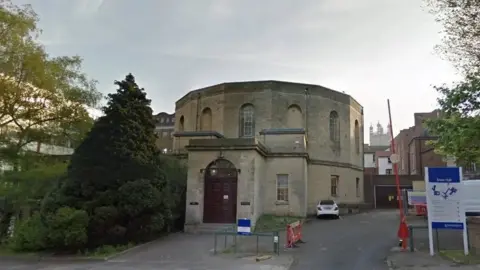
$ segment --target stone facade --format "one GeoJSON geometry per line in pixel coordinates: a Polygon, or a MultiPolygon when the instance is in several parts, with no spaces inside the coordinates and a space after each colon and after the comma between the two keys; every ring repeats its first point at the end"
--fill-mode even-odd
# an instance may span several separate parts
{"type": "Polygon", "coordinates": [[[217,159],[225,159],[232,163],[238,172],[237,183],[236,214],[237,218],[250,218],[254,223],[260,215],[266,213],[281,215],[303,216],[314,214],[318,200],[332,198],[341,203],[357,204],[363,202],[363,118],[363,107],[348,95],[319,86],[275,81],[260,81],[258,82],[226,83],[192,91],[176,102],[176,118],[173,148],[176,153],[188,156],[188,179],[186,225],[197,225],[203,223],[204,211],[209,211],[209,207],[204,207],[208,166],[217,159]],[[279,201],[279,176],[288,178],[288,199],[279,201]],[[250,106],[251,118],[247,129],[242,110],[246,106],[250,106]],[[251,134],[246,135],[245,130],[252,131],[251,134]]]}
{"type": "Polygon", "coordinates": [[[154,115],[155,125],[155,131],[157,135],[156,146],[164,152],[171,152],[173,147],[173,136],[175,124],[175,115],[166,113],[162,112],[154,115]]]}

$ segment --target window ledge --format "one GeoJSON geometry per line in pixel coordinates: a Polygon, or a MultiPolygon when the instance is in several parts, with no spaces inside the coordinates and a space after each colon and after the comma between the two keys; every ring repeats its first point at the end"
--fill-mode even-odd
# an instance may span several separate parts
{"type": "Polygon", "coordinates": [[[289,204],[288,201],[277,201],[276,200],[275,205],[288,205],[289,204]]]}

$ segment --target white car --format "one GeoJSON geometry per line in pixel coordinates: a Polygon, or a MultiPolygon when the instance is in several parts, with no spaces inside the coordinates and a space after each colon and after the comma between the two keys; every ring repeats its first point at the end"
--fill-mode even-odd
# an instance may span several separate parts
{"type": "Polygon", "coordinates": [[[329,216],[330,217],[339,218],[339,208],[335,201],[331,200],[321,200],[317,205],[317,217],[325,217],[329,216]]]}

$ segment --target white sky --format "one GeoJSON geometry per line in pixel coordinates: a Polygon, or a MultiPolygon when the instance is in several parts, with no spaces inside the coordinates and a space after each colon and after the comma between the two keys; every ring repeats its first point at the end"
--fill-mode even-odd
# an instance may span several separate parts
{"type": "Polygon", "coordinates": [[[439,44],[441,26],[436,24],[433,17],[423,9],[421,0],[264,0],[260,1],[248,0],[144,0],[135,2],[124,0],[14,0],[14,3],[31,3],[40,16],[44,33],[41,37],[51,55],[78,54],[84,58],[84,70],[100,82],[98,89],[105,93],[114,91],[113,80],[122,80],[127,73],[132,72],[140,85],[146,89],[155,111],[173,112],[175,101],[191,89],[228,81],[257,80],[282,80],[318,84],[350,94],[364,106],[366,138],[368,142],[368,126],[379,121],[386,127],[388,119],[386,98],[391,100],[395,133],[413,124],[413,113],[430,111],[435,108],[437,95],[431,86],[451,82],[459,78],[449,63],[442,61],[433,51],[434,45],[439,44]]]}

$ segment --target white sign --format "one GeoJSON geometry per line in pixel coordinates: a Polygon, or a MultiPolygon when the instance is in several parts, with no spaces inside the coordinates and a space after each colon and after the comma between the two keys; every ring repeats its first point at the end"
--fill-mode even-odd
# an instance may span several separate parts
{"type": "Polygon", "coordinates": [[[456,167],[425,168],[426,193],[428,220],[430,254],[434,256],[433,239],[433,229],[463,230],[464,250],[465,255],[468,255],[468,239],[465,212],[462,205],[464,187],[462,180],[461,168],[456,167]]]}

